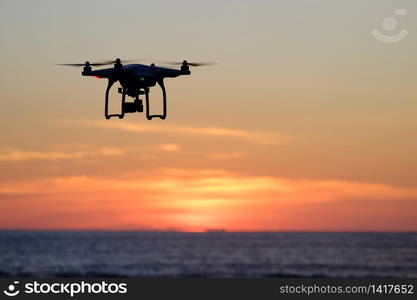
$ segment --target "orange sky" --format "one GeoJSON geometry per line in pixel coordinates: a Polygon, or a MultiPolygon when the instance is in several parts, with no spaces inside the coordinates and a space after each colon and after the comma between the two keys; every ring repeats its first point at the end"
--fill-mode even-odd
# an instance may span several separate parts
{"type": "Polygon", "coordinates": [[[333,179],[283,176],[264,174],[249,164],[259,161],[262,169],[262,159],[269,157],[268,148],[276,149],[297,141],[291,137],[270,132],[251,132],[237,129],[188,127],[165,125],[172,130],[165,132],[158,124],[126,121],[113,123],[102,120],[71,123],[98,132],[125,132],[130,139],[138,138],[143,134],[162,135],[172,143],[156,143],[128,146],[122,143],[110,143],[106,146],[68,145],[55,146],[47,150],[36,150],[4,148],[0,153],[0,163],[4,174],[11,174],[0,183],[0,229],[22,229],[137,230],[166,230],[203,231],[209,229],[224,229],[232,231],[297,230],[315,231],[360,230],[394,231],[416,230],[417,188],[412,185],[399,185],[374,181],[333,179]],[[211,145],[232,143],[231,151],[210,150],[194,153],[192,145],[197,135],[199,139],[207,139],[211,145]],[[176,138],[190,140],[189,143],[173,143],[176,138]],[[252,148],[265,151],[265,157],[255,152],[252,148]]]}
{"type": "MultiPolygon", "coordinates": [[[[417,231],[417,58],[416,37],[417,19],[409,16],[398,18],[398,27],[410,31],[406,39],[394,45],[383,44],[372,37],[370,31],[381,26],[381,20],[392,15],[397,4],[389,0],[375,7],[364,1],[256,1],[179,1],[174,4],[158,0],[145,3],[126,1],[127,8],[105,5],[97,10],[95,1],[48,2],[40,1],[27,2],[9,1],[0,3],[0,52],[3,58],[0,83],[0,229],[91,230],[169,230],[202,231],[209,229],[224,229],[232,231],[340,231],[417,231]],[[142,115],[129,115],[124,119],[104,120],[103,113],[105,79],[81,78],[79,69],[58,68],[55,64],[117,58],[146,58],[143,63],[187,59],[219,62],[216,66],[192,69],[192,76],[167,80],[168,100],[168,119],[148,121],[142,115]],[[136,11],[147,11],[138,17],[136,11]]],[[[150,91],[153,110],[159,110],[161,93],[157,88],[150,91]]],[[[417,10],[417,1],[404,1],[404,6],[410,13],[417,10]]],[[[112,101],[112,110],[118,107],[117,101],[112,101]]],[[[112,100],[118,100],[113,89],[112,100]]]]}

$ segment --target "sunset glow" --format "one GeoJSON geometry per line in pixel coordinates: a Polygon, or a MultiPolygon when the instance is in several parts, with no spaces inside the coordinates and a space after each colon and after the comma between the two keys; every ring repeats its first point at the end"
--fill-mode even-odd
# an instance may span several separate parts
{"type": "Polygon", "coordinates": [[[414,228],[416,205],[413,200],[417,195],[417,189],[375,184],[321,180],[295,180],[271,177],[244,176],[221,170],[177,169],[162,169],[151,173],[132,173],[112,178],[83,176],[47,178],[16,183],[9,182],[0,186],[0,194],[7,199],[1,203],[1,210],[10,212],[1,219],[4,228],[19,228],[30,225],[32,229],[49,229],[154,230],[202,231],[216,229],[235,231],[308,230],[360,230],[365,223],[369,230],[385,230],[388,222],[391,229],[414,228]]]}

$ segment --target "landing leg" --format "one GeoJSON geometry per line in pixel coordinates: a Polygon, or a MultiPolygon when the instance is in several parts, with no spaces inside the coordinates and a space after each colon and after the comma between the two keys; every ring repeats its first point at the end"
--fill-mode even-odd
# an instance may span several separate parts
{"type": "Polygon", "coordinates": [[[118,119],[123,119],[124,117],[124,113],[125,115],[124,109],[126,97],[126,91],[123,87],[122,99],[121,108],[121,113],[118,117],[120,118],[118,119]]]}
{"type": "Polygon", "coordinates": [[[160,86],[162,90],[163,94],[163,115],[159,116],[161,119],[165,119],[167,114],[167,106],[166,95],[166,91],[163,80],[161,80],[157,82],[160,86]]]}
{"type": "Polygon", "coordinates": [[[163,93],[163,114],[161,115],[151,115],[150,113],[149,94],[149,89],[147,88],[145,89],[146,105],[146,116],[148,120],[150,120],[155,117],[158,117],[163,120],[166,119],[167,113],[167,106],[166,91],[163,80],[162,79],[157,81],[161,88],[163,93]]]}
{"type": "Polygon", "coordinates": [[[149,120],[153,119],[152,118],[151,114],[150,116],[150,112],[149,95],[149,88],[145,88],[145,93],[146,109],[146,118],[149,120]]]}
{"type": "Polygon", "coordinates": [[[112,117],[118,117],[119,119],[123,119],[124,117],[125,112],[124,111],[124,106],[126,98],[126,89],[123,88],[122,91],[121,111],[121,113],[119,114],[109,114],[108,110],[109,102],[109,92],[112,86],[116,81],[114,80],[110,80],[109,78],[108,84],[106,89],[105,98],[105,117],[106,119],[110,119],[112,117]]]}
{"type": "Polygon", "coordinates": [[[105,98],[105,115],[106,119],[110,119],[111,116],[108,113],[108,108],[109,96],[109,92],[112,86],[115,82],[114,80],[109,79],[108,84],[106,89],[105,98]]]}

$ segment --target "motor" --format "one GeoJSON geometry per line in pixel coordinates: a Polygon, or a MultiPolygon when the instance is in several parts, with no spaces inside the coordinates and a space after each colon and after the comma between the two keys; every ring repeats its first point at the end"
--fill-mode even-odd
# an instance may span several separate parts
{"type": "Polygon", "coordinates": [[[182,63],[181,67],[181,71],[188,72],[189,72],[189,66],[187,61],[185,59],[182,63]]]}

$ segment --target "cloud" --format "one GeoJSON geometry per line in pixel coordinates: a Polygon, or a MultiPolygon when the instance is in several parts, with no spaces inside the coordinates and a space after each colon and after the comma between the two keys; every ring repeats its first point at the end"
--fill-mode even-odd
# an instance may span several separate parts
{"type": "Polygon", "coordinates": [[[178,152],[180,150],[180,146],[177,144],[160,144],[159,146],[158,144],[156,148],[161,151],[168,152],[178,152]]]}
{"type": "Polygon", "coordinates": [[[219,161],[222,160],[233,160],[240,159],[248,156],[247,155],[247,154],[239,152],[233,152],[229,153],[217,153],[209,154],[207,157],[208,159],[213,160],[219,161]]]}
{"type": "Polygon", "coordinates": [[[93,126],[103,128],[133,132],[137,132],[150,133],[154,132],[173,135],[191,135],[195,136],[218,137],[239,139],[258,144],[271,145],[282,144],[286,143],[290,140],[290,136],[273,132],[255,131],[216,127],[201,127],[181,126],[169,124],[169,126],[157,124],[136,124],[125,122],[116,122],[88,121],[81,121],[80,124],[84,126],[93,126]]]}
{"type": "Polygon", "coordinates": [[[105,148],[101,149],[88,151],[71,151],[67,152],[59,151],[41,151],[19,150],[0,151],[0,161],[7,162],[19,161],[34,160],[53,160],[72,159],[76,159],[89,157],[106,156],[113,156],[122,155],[126,152],[123,150],[115,148],[105,148]]]}
{"type": "Polygon", "coordinates": [[[201,169],[161,169],[156,171],[129,173],[113,177],[86,176],[58,177],[4,183],[0,183],[0,228],[20,228],[25,224],[30,224],[29,228],[42,226],[35,222],[40,219],[43,227],[51,229],[64,228],[73,229],[76,223],[77,228],[92,229],[137,229],[146,226],[161,230],[171,228],[193,231],[199,231],[209,228],[223,228],[230,230],[417,230],[417,189],[376,183],[369,183],[333,180],[299,180],[269,176],[250,176],[221,170],[201,169]],[[53,218],[57,214],[66,216],[63,218],[53,218]],[[131,224],[127,228],[122,224],[131,224]]]}
{"type": "Polygon", "coordinates": [[[82,150],[74,150],[58,151],[46,150],[42,151],[26,150],[15,149],[11,150],[0,150],[0,162],[12,162],[34,160],[60,160],[79,159],[95,157],[100,157],[121,156],[129,153],[142,152],[152,152],[156,151],[165,152],[178,152],[182,148],[177,144],[159,144],[151,146],[146,146],[139,148],[104,148],[96,149],[92,146],[86,147],[82,150]]]}

